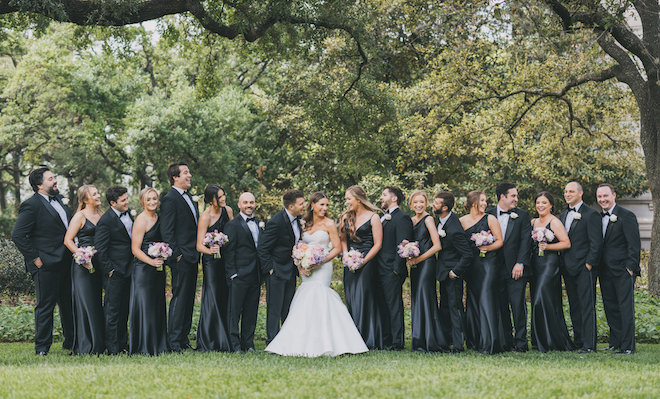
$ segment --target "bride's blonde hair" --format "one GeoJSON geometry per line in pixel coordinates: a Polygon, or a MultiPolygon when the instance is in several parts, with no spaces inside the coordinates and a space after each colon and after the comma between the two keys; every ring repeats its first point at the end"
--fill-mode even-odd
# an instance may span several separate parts
{"type": "MultiPolygon", "coordinates": [[[[359,241],[359,239],[356,235],[357,226],[356,225],[356,211],[347,210],[341,215],[340,222],[340,233],[345,235],[352,241],[359,241]]],[[[348,188],[346,192],[351,194],[363,207],[375,213],[380,209],[374,205],[368,200],[366,192],[361,186],[355,185],[348,188]]]]}

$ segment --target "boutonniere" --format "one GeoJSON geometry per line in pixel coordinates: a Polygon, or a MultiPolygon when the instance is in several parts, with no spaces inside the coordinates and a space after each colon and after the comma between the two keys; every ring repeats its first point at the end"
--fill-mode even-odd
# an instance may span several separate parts
{"type": "Polygon", "coordinates": [[[519,215],[515,212],[511,212],[510,217],[512,219],[517,219],[519,215]]]}
{"type": "Polygon", "coordinates": [[[613,214],[611,215],[610,216],[610,221],[613,223],[617,221],[618,219],[617,215],[613,214]]]}
{"type": "Polygon", "coordinates": [[[305,228],[305,224],[306,224],[305,220],[301,219],[300,218],[299,222],[303,230],[305,228]]]}
{"type": "Polygon", "coordinates": [[[192,197],[192,201],[194,202],[198,202],[200,198],[198,195],[193,195],[192,197]]]}
{"type": "Polygon", "coordinates": [[[390,215],[392,214],[386,213],[384,217],[387,221],[391,220],[392,216],[390,215]]]}
{"type": "Polygon", "coordinates": [[[64,206],[65,204],[65,206],[69,204],[69,199],[67,198],[62,198],[62,200],[61,200],[63,204],[64,206]]]}
{"type": "Polygon", "coordinates": [[[260,229],[264,229],[265,227],[265,223],[262,221],[259,222],[259,227],[260,229]]]}
{"type": "Polygon", "coordinates": [[[582,216],[581,213],[575,212],[574,213],[574,220],[580,220],[582,216]]]}
{"type": "Polygon", "coordinates": [[[131,209],[130,214],[133,217],[137,216],[137,211],[135,209],[131,209]]]}
{"type": "Polygon", "coordinates": [[[439,229],[438,232],[439,236],[442,238],[446,237],[446,233],[444,229],[439,229]]]}

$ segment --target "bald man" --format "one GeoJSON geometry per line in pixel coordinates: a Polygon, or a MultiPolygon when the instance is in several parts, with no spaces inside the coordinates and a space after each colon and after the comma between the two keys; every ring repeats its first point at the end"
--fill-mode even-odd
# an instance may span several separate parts
{"type": "Polygon", "coordinates": [[[262,230],[260,223],[253,215],[257,203],[252,193],[246,192],[241,194],[238,201],[239,215],[225,225],[225,233],[229,239],[223,250],[229,290],[229,310],[228,319],[231,350],[238,353],[255,350],[253,342],[257,319],[260,290],[260,263],[257,251],[262,230]]]}

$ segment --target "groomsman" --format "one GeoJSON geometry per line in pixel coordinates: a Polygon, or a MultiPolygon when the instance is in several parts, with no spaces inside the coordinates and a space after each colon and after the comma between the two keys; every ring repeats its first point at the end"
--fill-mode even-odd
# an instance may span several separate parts
{"type": "Polygon", "coordinates": [[[569,182],[565,188],[564,195],[568,208],[560,214],[560,221],[565,225],[572,247],[561,252],[561,269],[569,302],[574,334],[574,342],[580,353],[590,353],[596,350],[596,314],[595,310],[596,284],[596,268],[598,264],[602,243],[601,220],[600,214],[583,202],[583,188],[578,182],[569,182]]]}
{"type": "Polygon", "coordinates": [[[403,192],[398,188],[389,186],[384,189],[380,199],[382,209],[387,212],[380,218],[383,225],[383,241],[381,250],[377,256],[379,268],[379,277],[381,288],[381,308],[383,312],[383,329],[384,343],[392,350],[402,350],[405,344],[404,337],[404,320],[402,294],[402,286],[408,274],[406,260],[398,256],[397,252],[398,246],[403,240],[413,240],[413,226],[411,218],[398,207],[404,199],[403,192]]]}
{"type": "Polygon", "coordinates": [[[610,329],[609,350],[620,349],[616,354],[632,354],[636,351],[635,338],[634,287],[635,278],[641,273],[639,268],[641,244],[638,224],[636,216],[631,212],[615,204],[616,194],[612,185],[604,182],[598,186],[596,194],[597,200],[603,210],[602,217],[602,225],[603,244],[599,267],[600,284],[606,318],[610,329]]]}
{"type": "Polygon", "coordinates": [[[72,255],[62,243],[71,217],[67,206],[63,204],[55,176],[48,168],[43,167],[30,172],[29,182],[35,194],[20,205],[18,217],[12,232],[12,239],[24,257],[27,271],[31,274],[36,289],[37,303],[34,311],[35,321],[35,351],[38,356],[47,356],[52,342],[53,314],[55,305],[58,304],[64,336],[63,349],[71,350],[73,341],[73,323],[70,269],[71,271],[72,255]]]}
{"type": "MultiPolygon", "coordinates": [[[[444,191],[437,194],[432,205],[434,212],[439,217],[438,230],[442,247],[438,254],[436,276],[441,286],[441,299],[443,307],[450,314],[442,318],[444,325],[450,320],[452,341],[453,346],[452,353],[458,353],[463,351],[464,343],[464,322],[465,312],[463,304],[463,285],[464,277],[468,270],[473,258],[468,238],[457,215],[452,212],[455,201],[454,195],[450,192],[444,191]]],[[[447,330],[445,325],[442,330],[447,330]]]]}
{"type": "Polygon", "coordinates": [[[198,215],[198,206],[188,191],[191,186],[191,174],[186,162],[175,162],[168,167],[167,173],[172,189],[161,200],[160,213],[162,239],[172,248],[172,255],[166,262],[171,267],[172,281],[172,298],[170,302],[168,325],[168,343],[171,350],[177,352],[181,352],[187,349],[192,349],[188,337],[191,328],[199,261],[200,256],[196,249],[196,239],[198,215]]]}
{"type": "Polygon", "coordinates": [[[250,351],[255,351],[253,342],[257,319],[260,293],[260,279],[259,260],[257,249],[261,233],[260,222],[253,214],[256,204],[255,198],[252,193],[246,192],[239,197],[238,204],[240,211],[239,216],[226,224],[225,233],[230,239],[223,249],[229,289],[229,330],[231,350],[235,352],[250,351]],[[241,325],[239,331],[239,321],[241,325]]]}
{"type": "Polygon", "coordinates": [[[128,336],[127,329],[133,256],[131,249],[131,242],[133,219],[129,211],[129,200],[126,187],[112,186],[106,190],[106,199],[110,207],[98,221],[95,236],[95,249],[99,252],[95,255],[101,267],[105,292],[104,301],[104,310],[106,321],[106,346],[109,354],[116,355],[123,352],[127,354],[128,346],[128,336]]]}
{"type": "Polygon", "coordinates": [[[498,252],[498,264],[501,271],[500,297],[503,326],[506,336],[506,345],[517,352],[527,352],[528,346],[526,325],[527,321],[527,311],[525,294],[526,286],[530,272],[530,252],[532,244],[531,230],[531,223],[528,212],[516,207],[518,200],[518,193],[514,184],[507,182],[502,182],[496,188],[496,194],[499,204],[486,212],[496,216],[501,226],[504,243],[502,248],[498,252]],[[512,337],[511,315],[513,318],[513,325],[515,332],[512,337]]]}
{"type": "Polygon", "coordinates": [[[285,192],[283,196],[283,209],[274,215],[267,223],[258,245],[258,254],[260,261],[260,265],[265,276],[267,291],[266,295],[267,305],[267,344],[279,333],[280,325],[286,319],[295,291],[298,271],[294,264],[291,256],[293,247],[301,238],[302,228],[300,222],[300,217],[303,213],[305,204],[303,191],[291,189],[285,192]]]}

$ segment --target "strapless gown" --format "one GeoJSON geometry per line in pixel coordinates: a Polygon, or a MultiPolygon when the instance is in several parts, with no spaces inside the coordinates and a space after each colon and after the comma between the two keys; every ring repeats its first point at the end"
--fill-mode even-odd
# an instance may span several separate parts
{"type": "MultiPolygon", "coordinates": [[[[323,355],[335,356],[347,353],[360,353],[369,352],[346,307],[337,293],[330,286],[333,271],[332,262],[328,262],[319,268],[312,271],[311,276],[302,276],[302,283],[296,291],[292,301],[289,313],[280,331],[267,347],[265,351],[286,356],[318,357],[323,355]]],[[[302,238],[304,242],[319,244],[329,248],[330,244],[329,233],[320,230],[310,235],[305,232],[302,238]]]]}

